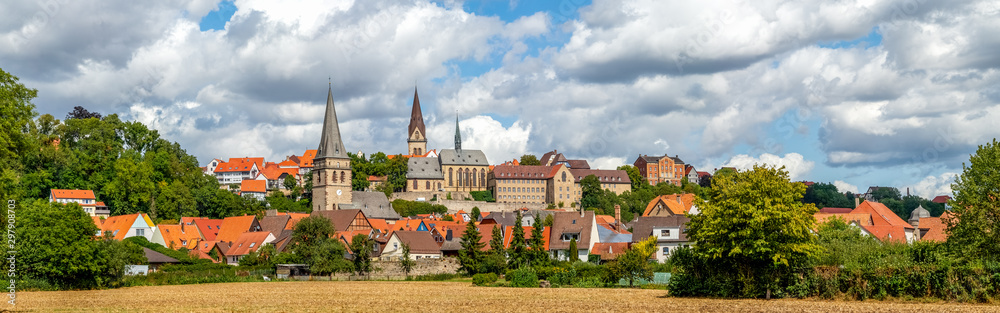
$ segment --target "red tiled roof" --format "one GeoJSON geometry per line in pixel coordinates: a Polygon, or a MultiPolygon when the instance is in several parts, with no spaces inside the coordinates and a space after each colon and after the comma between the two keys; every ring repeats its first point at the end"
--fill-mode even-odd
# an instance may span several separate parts
{"type": "Polygon", "coordinates": [[[830,219],[836,216],[842,219],[848,223],[852,222],[857,222],[859,226],[873,226],[871,214],[865,213],[815,213],[814,216],[816,220],[816,225],[827,222],[830,219]]]}
{"type": "Polygon", "coordinates": [[[290,230],[294,229],[295,224],[297,224],[300,220],[309,216],[309,214],[307,213],[278,213],[280,214],[284,214],[290,216],[290,218],[285,228],[286,230],[290,230]]]}
{"type": "Polygon", "coordinates": [[[114,236],[114,239],[120,240],[124,239],[130,229],[135,223],[137,218],[145,219],[147,225],[152,226],[152,223],[144,213],[137,213],[135,214],[112,216],[106,219],[102,224],[102,234],[111,232],[114,236]]]}
{"type": "Polygon", "coordinates": [[[943,204],[948,202],[951,198],[950,196],[946,195],[943,195],[933,198],[932,202],[937,203],[941,203],[943,204]]]}
{"type": "Polygon", "coordinates": [[[95,199],[94,191],[90,190],[72,190],[52,189],[51,193],[54,199],[95,199]]]}
{"type": "Polygon", "coordinates": [[[628,249],[629,243],[627,242],[620,242],[616,243],[595,243],[590,253],[600,255],[601,259],[606,261],[616,259],[620,255],[624,253],[628,249]]]}
{"type": "Polygon", "coordinates": [[[863,226],[861,227],[881,241],[886,242],[906,242],[906,234],[909,230],[902,226],[886,225],[875,225],[871,226],[863,226]]]}
{"type": "Polygon", "coordinates": [[[866,213],[871,214],[873,225],[878,226],[900,226],[911,230],[914,227],[900,218],[883,204],[871,201],[864,201],[856,208],[851,213],[866,213]]]}
{"type": "Polygon", "coordinates": [[[497,179],[535,179],[542,180],[550,178],[554,176],[558,166],[528,165],[520,165],[516,166],[512,165],[498,165],[493,168],[494,176],[497,179]]]}
{"type": "Polygon", "coordinates": [[[204,240],[215,241],[217,236],[219,233],[223,219],[200,219],[198,220],[194,220],[193,222],[196,227],[201,234],[204,240]]]}
{"type": "Polygon", "coordinates": [[[927,232],[919,240],[941,242],[945,242],[947,238],[946,226],[940,217],[929,217],[927,218],[920,218],[918,225],[919,228],[923,229],[927,228],[927,232]]]}
{"type": "Polygon", "coordinates": [[[372,228],[384,234],[386,234],[391,231],[390,230],[391,227],[388,224],[385,219],[369,219],[369,223],[371,224],[372,228]]]}
{"type": "Polygon", "coordinates": [[[247,172],[251,170],[255,164],[259,171],[263,166],[263,159],[261,156],[256,158],[230,158],[229,162],[222,162],[218,164],[215,170],[216,173],[227,172],[247,172]]]}
{"type": "Polygon", "coordinates": [[[650,216],[654,215],[661,216],[666,216],[662,214],[657,214],[656,209],[658,204],[662,203],[666,207],[663,209],[668,209],[672,215],[682,215],[689,211],[695,200],[695,196],[692,194],[680,194],[682,195],[673,194],[669,195],[664,195],[654,198],[647,206],[642,215],[643,216],[650,216]],[[677,200],[678,196],[680,196],[680,204],[677,200]]]}
{"type": "Polygon", "coordinates": [[[255,215],[246,215],[244,216],[228,217],[223,220],[220,231],[216,237],[216,241],[231,242],[235,242],[242,233],[250,231],[256,220],[255,215]]]}
{"type": "Polygon", "coordinates": [[[198,242],[201,238],[195,226],[169,225],[158,225],[158,229],[165,243],[166,247],[177,250],[181,248],[192,249],[196,248],[198,242]]]}
{"type": "Polygon", "coordinates": [[[836,213],[840,214],[849,213],[853,211],[853,209],[851,208],[840,208],[830,207],[826,207],[819,210],[820,213],[836,213]]]}
{"type": "Polygon", "coordinates": [[[299,165],[299,164],[289,159],[276,164],[280,167],[298,167],[299,165]]]}
{"type": "Polygon", "coordinates": [[[269,236],[273,236],[270,232],[262,231],[257,232],[244,232],[235,240],[226,253],[227,256],[236,256],[245,255],[257,250],[264,244],[265,244],[269,236]]]}
{"type": "MultiPolygon", "coordinates": [[[[504,248],[509,248],[513,237],[514,226],[505,226],[503,232],[504,235],[503,240],[504,248]]],[[[543,229],[543,244],[544,250],[548,251],[549,243],[549,235],[552,227],[547,227],[543,229]]],[[[526,226],[521,228],[525,229],[524,230],[524,238],[526,241],[532,239],[532,234],[534,227],[526,226]]]]}
{"type": "Polygon", "coordinates": [[[98,229],[102,229],[102,225],[103,221],[100,216],[91,216],[92,220],[97,227],[98,229]]]}
{"type": "Polygon", "coordinates": [[[266,193],[266,181],[262,180],[242,180],[240,189],[242,193],[251,192],[266,193]]]}

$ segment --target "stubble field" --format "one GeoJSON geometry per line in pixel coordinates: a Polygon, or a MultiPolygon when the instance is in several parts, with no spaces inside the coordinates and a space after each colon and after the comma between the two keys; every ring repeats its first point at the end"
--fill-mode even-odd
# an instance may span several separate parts
{"type": "Polygon", "coordinates": [[[665,291],[657,290],[560,288],[554,289],[527,289],[476,287],[464,282],[374,282],[291,282],[235,283],[142,287],[90,291],[32,292],[18,293],[16,311],[159,312],[394,312],[432,311],[437,312],[712,312],[1000,312],[1000,306],[941,303],[865,302],[804,300],[730,300],[677,298],[665,297],[665,291]]]}

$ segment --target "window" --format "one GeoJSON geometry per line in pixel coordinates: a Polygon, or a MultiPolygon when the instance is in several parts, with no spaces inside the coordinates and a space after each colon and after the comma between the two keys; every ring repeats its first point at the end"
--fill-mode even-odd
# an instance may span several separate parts
{"type": "Polygon", "coordinates": [[[664,255],[668,255],[670,251],[669,247],[663,247],[662,250],[662,254],[664,255]]]}
{"type": "Polygon", "coordinates": [[[398,241],[397,243],[394,243],[393,245],[394,249],[398,249],[399,247],[398,241]]]}
{"type": "Polygon", "coordinates": [[[136,229],[136,236],[144,236],[144,229],[136,229]]]}
{"type": "Polygon", "coordinates": [[[575,239],[579,240],[579,233],[563,233],[561,237],[562,240],[567,242],[572,240],[575,239]]]}
{"type": "Polygon", "coordinates": [[[415,180],[413,182],[413,189],[416,190],[418,189],[418,182],[419,181],[415,180]]]}
{"type": "Polygon", "coordinates": [[[253,248],[255,246],[255,242],[251,242],[249,246],[249,248],[253,248]]]}
{"type": "Polygon", "coordinates": [[[661,232],[660,236],[662,237],[666,237],[670,236],[670,230],[668,229],[663,229],[665,230],[661,230],[661,232]]]}
{"type": "Polygon", "coordinates": [[[429,189],[427,190],[431,189],[431,185],[429,181],[427,181],[425,185],[426,185],[426,189],[429,189]]]}

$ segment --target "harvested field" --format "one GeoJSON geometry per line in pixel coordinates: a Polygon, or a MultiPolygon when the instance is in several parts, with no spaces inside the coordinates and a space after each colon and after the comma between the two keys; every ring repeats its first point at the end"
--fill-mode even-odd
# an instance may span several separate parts
{"type": "Polygon", "coordinates": [[[1000,312],[1000,306],[940,303],[865,302],[803,300],[730,300],[670,298],[661,290],[605,289],[566,288],[562,289],[530,289],[474,287],[464,282],[374,282],[288,282],[234,283],[140,287],[93,291],[25,292],[17,294],[18,310],[40,311],[137,312],[320,312],[337,311],[360,312],[432,311],[437,312],[473,312],[488,311],[511,312],[588,312],[593,311],[618,312],[827,312],[1000,312]]]}

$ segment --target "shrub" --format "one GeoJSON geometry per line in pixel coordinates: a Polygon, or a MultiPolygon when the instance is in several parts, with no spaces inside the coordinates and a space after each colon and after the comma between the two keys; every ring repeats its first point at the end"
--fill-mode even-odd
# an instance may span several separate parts
{"type": "Polygon", "coordinates": [[[576,279],[576,270],[572,268],[567,269],[559,267],[554,267],[551,275],[547,277],[553,286],[572,285],[576,279]]]}
{"type": "Polygon", "coordinates": [[[497,281],[498,277],[495,273],[482,273],[473,275],[473,284],[476,286],[487,286],[497,281]]]}
{"type": "Polygon", "coordinates": [[[432,274],[408,277],[406,280],[411,281],[443,281],[450,280],[463,277],[461,274],[455,274],[444,273],[440,274],[432,274]]]}
{"type": "Polygon", "coordinates": [[[470,192],[470,194],[475,201],[496,202],[492,194],[492,191],[488,190],[484,190],[486,191],[474,191],[470,192]]]}
{"type": "Polygon", "coordinates": [[[539,283],[538,277],[535,272],[532,268],[524,268],[510,271],[508,276],[506,278],[507,281],[509,281],[512,287],[538,287],[539,283]]]}

